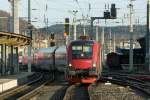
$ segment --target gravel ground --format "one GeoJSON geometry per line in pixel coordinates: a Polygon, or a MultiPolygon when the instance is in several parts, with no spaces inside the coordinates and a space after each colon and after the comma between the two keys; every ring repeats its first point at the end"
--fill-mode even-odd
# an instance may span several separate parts
{"type": "Polygon", "coordinates": [[[89,86],[89,90],[90,100],[146,100],[140,96],[138,95],[140,94],[136,94],[136,92],[132,90],[128,87],[122,87],[118,85],[112,84],[107,84],[107,85],[103,83],[99,83],[95,85],[93,84],[89,86]]]}

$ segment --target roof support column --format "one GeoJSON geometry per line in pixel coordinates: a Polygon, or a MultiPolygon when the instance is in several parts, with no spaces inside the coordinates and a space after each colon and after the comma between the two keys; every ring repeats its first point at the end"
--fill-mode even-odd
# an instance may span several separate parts
{"type": "Polygon", "coordinates": [[[6,75],[6,44],[3,44],[2,47],[2,75],[6,75]]]}
{"type": "Polygon", "coordinates": [[[10,54],[11,52],[10,56],[11,54],[10,61],[10,65],[11,69],[10,67],[10,73],[13,74],[14,72],[13,59],[13,46],[9,47],[11,48],[11,50],[10,54]]]}

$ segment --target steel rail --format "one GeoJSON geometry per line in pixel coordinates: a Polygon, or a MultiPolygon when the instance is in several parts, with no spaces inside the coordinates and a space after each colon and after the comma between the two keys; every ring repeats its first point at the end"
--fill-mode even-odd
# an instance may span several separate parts
{"type": "Polygon", "coordinates": [[[133,80],[135,79],[130,80],[132,79],[129,80],[126,76],[126,78],[124,77],[125,78],[120,77],[120,79],[118,75],[118,78],[114,78],[114,80],[112,77],[112,79],[105,77],[103,77],[101,81],[109,81],[115,84],[121,85],[124,86],[128,86],[134,89],[136,89],[147,95],[149,98],[150,96],[150,85],[145,82],[144,84],[142,81],[142,83],[138,81],[136,80],[138,79],[133,80]]]}
{"type": "Polygon", "coordinates": [[[43,78],[43,74],[42,74],[37,78],[39,79],[36,79],[28,83],[21,86],[19,86],[13,89],[8,91],[1,94],[0,93],[0,98],[3,99],[7,98],[15,94],[20,92],[21,91],[22,91],[31,87],[31,83],[32,84],[42,79],[43,78]]]}
{"type": "Polygon", "coordinates": [[[30,99],[35,96],[39,94],[45,85],[54,81],[55,77],[54,79],[54,74],[52,79],[45,82],[35,89],[28,93],[24,95],[23,96],[18,98],[17,100],[26,100],[30,99]]]}
{"type": "Polygon", "coordinates": [[[63,99],[64,100],[73,100],[71,99],[76,100],[89,100],[90,98],[88,87],[90,86],[87,86],[84,84],[85,85],[81,84],[75,84],[70,86],[69,86],[63,99]]]}

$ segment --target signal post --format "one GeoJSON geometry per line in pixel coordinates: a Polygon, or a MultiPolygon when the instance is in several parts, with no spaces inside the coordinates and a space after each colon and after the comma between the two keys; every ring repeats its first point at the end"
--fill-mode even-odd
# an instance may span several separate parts
{"type": "Polygon", "coordinates": [[[64,33],[64,36],[66,40],[66,44],[65,42],[66,46],[69,42],[69,36],[70,38],[69,34],[70,36],[70,31],[69,18],[65,18],[64,33]]]}
{"type": "MultiPolygon", "coordinates": [[[[91,17],[91,34],[93,34],[93,24],[96,19],[106,19],[104,20],[109,19],[116,19],[117,17],[117,13],[116,9],[115,4],[111,4],[111,8],[109,12],[109,10],[104,11],[104,16],[102,17],[91,17]]],[[[104,27],[103,30],[101,37],[102,35],[101,39],[102,53],[101,51],[102,55],[102,62],[104,62],[104,55],[105,57],[104,53],[105,55],[104,44],[104,27]]],[[[96,33],[96,36],[98,36],[98,33],[96,33]]],[[[98,41],[98,38],[96,38],[97,40],[95,41],[98,41]]]]}
{"type": "Polygon", "coordinates": [[[150,71],[150,0],[148,0],[147,3],[147,33],[145,39],[146,37],[146,56],[145,60],[146,66],[146,70],[150,71]]]}

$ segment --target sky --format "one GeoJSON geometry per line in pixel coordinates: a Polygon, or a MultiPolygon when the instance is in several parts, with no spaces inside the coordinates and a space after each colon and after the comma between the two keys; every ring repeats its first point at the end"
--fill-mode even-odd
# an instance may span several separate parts
{"type": "MultiPolygon", "coordinates": [[[[44,19],[44,15],[46,19],[47,17],[48,19],[48,24],[51,25],[55,24],[64,23],[64,20],[67,16],[72,22],[73,16],[73,14],[71,13],[73,10],[77,10],[77,19],[82,19],[84,15],[85,16],[96,17],[101,17],[103,16],[103,12],[105,9],[105,4],[110,6],[112,4],[110,3],[115,3],[117,8],[118,8],[117,13],[117,17],[119,17],[115,20],[109,20],[107,21],[107,25],[120,25],[125,24],[123,25],[128,25],[128,21],[127,18],[123,18],[129,13],[129,9],[127,7],[129,3],[129,0],[31,0],[31,8],[33,9],[37,9],[31,11],[31,15],[32,21],[36,21],[37,22],[32,22],[33,25],[38,28],[39,27],[43,27],[45,26],[44,19]],[[90,5],[91,10],[89,12],[89,3],[90,5]],[[124,19],[122,24],[122,19],[124,19]],[[116,23],[116,22],[120,22],[121,23],[116,23]],[[47,7],[47,11],[46,9],[47,7]]],[[[146,22],[146,6],[147,0],[136,0],[133,2],[134,6],[134,23],[136,23],[136,21],[135,20],[139,18],[140,19],[139,24],[145,24],[146,22]]],[[[28,15],[28,0],[20,0],[19,5],[19,16],[22,17],[26,18],[28,15]]],[[[0,10],[5,10],[3,11],[11,12],[11,6],[8,0],[0,0],[0,10]]],[[[105,25],[104,20],[100,20],[99,23],[96,20],[97,24],[104,25],[105,25]]]]}

